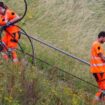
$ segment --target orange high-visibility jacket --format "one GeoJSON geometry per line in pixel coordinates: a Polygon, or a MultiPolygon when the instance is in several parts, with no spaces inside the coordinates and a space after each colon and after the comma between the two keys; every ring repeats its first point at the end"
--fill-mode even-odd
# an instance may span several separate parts
{"type": "Polygon", "coordinates": [[[98,55],[100,53],[104,54],[104,51],[101,45],[98,41],[99,40],[95,41],[92,45],[91,52],[91,62],[90,60],[91,66],[91,70],[89,70],[93,73],[98,73],[105,72],[105,61],[101,59],[98,55]]]}
{"type": "MultiPolygon", "coordinates": [[[[9,9],[6,9],[5,13],[3,14],[5,15],[1,15],[0,18],[0,25],[2,26],[6,25],[6,23],[15,18],[16,18],[17,14],[9,9]]],[[[19,31],[19,28],[15,26],[10,26],[7,28],[5,29],[10,33],[14,33],[19,31]]]]}

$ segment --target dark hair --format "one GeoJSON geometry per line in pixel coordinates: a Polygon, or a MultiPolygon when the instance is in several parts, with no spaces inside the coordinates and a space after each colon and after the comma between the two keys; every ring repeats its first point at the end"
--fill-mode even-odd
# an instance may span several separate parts
{"type": "Polygon", "coordinates": [[[105,37],[105,31],[101,31],[98,35],[98,38],[103,37],[105,37]]]}
{"type": "Polygon", "coordinates": [[[9,8],[2,2],[0,2],[0,7],[4,8],[5,9],[9,8]]]}

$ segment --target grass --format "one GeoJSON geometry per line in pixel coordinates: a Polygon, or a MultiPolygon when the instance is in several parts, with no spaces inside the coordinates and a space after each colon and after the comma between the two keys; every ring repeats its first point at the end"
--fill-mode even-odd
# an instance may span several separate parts
{"type": "Polygon", "coordinates": [[[2,81],[0,81],[0,93],[1,91],[0,98],[0,104],[3,105],[77,105],[77,103],[80,105],[88,105],[87,103],[89,99],[89,97],[85,94],[86,92],[82,90],[79,91],[80,92],[75,91],[75,89],[70,88],[69,85],[65,84],[65,82],[57,80],[54,76],[53,73],[49,75],[51,77],[46,76],[46,73],[44,73],[41,71],[36,67],[29,64],[28,66],[24,66],[21,64],[17,66],[18,65],[13,65],[12,63],[8,62],[4,62],[0,67],[1,68],[3,68],[2,71],[0,68],[0,73],[1,75],[0,77],[2,81]],[[83,97],[87,97],[87,99],[83,101],[82,99],[83,97]],[[80,95],[79,95],[81,92],[81,91],[84,93],[80,95]],[[5,69],[3,65],[4,65],[5,64],[6,66],[5,69]]]}
{"type": "MultiPolygon", "coordinates": [[[[23,21],[19,24],[30,34],[35,35],[35,37],[39,37],[47,42],[48,42],[62,49],[88,61],[89,61],[90,57],[90,53],[91,43],[96,39],[97,35],[100,31],[104,30],[105,24],[105,8],[104,6],[105,2],[102,0],[96,1],[98,0],[78,0],[80,1],[72,0],[27,0],[28,4],[28,11],[26,16],[23,21]]],[[[53,77],[55,78],[54,82],[62,80],[66,82],[64,83],[69,86],[69,88],[75,91],[81,92],[80,96],[82,95],[81,91],[83,91],[83,94],[91,96],[90,94],[94,95],[96,90],[93,87],[89,86],[83,82],[81,82],[77,80],[71,76],[69,76],[55,69],[55,66],[57,66],[85,80],[95,84],[95,81],[89,72],[89,67],[75,60],[59,53],[37,42],[34,42],[36,56],[48,62],[54,66],[52,67],[51,67],[39,61],[37,61],[38,69],[42,69],[41,73],[45,73],[45,77],[44,76],[42,80],[45,78],[48,77],[52,80],[53,76],[50,77],[51,74],[56,76],[53,77]]],[[[6,3],[12,8],[20,15],[22,15],[24,11],[24,5],[22,0],[7,1],[5,0],[6,3]]],[[[45,99],[39,99],[37,104],[35,105],[42,105],[46,104],[50,105],[52,103],[55,105],[54,101],[56,104],[59,99],[54,96],[51,95],[50,99],[52,99],[50,101],[45,99]]],[[[77,105],[77,103],[80,103],[80,105],[83,105],[77,99],[82,100],[76,96],[72,94],[71,97],[72,97],[70,101],[72,105],[77,105]]],[[[50,83],[46,85],[45,90],[41,93],[46,93],[50,83]]],[[[69,102],[65,104],[65,103],[67,100],[66,99],[66,95],[64,95],[65,97],[63,97],[66,101],[64,102],[64,103],[59,103],[59,105],[66,104],[69,105],[69,102]]],[[[28,50],[26,51],[31,51],[31,48],[27,48],[25,47],[23,48],[28,50]]],[[[59,97],[66,93],[59,93],[59,97]]],[[[64,88],[64,86],[60,84],[60,87],[64,88]]],[[[85,98],[84,96],[84,101],[86,101],[87,97],[85,98]]],[[[56,87],[52,87],[53,90],[56,87]]],[[[46,95],[49,96],[49,93],[46,95]]],[[[62,100],[61,96],[60,99],[62,100]]],[[[43,85],[42,81],[41,83],[43,85]]],[[[59,87],[58,90],[60,90],[59,87]]],[[[27,68],[30,69],[32,68],[27,68]]]]}

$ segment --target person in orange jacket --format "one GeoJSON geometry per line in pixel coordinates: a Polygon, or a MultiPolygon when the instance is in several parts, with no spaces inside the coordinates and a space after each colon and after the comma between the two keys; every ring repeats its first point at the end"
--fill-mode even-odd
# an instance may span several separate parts
{"type": "Polygon", "coordinates": [[[9,52],[10,50],[11,53],[13,62],[16,63],[18,62],[17,54],[16,53],[16,49],[18,46],[18,41],[20,37],[19,31],[21,30],[16,26],[14,25],[10,25],[10,26],[8,25],[18,20],[19,19],[21,18],[15,13],[15,12],[11,10],[2,2],[0,2],[0,26],[4,26],[7,25],[8,26],[5,30],[5,35],[1,38],[3,39],[1,39],[3,43],[5,46],[2,52],[3,58],[7,60],[8,60],[9,57],[8,56],[6,53],[7,48],[9,52]]]}
{"type": "Polygon", "coordinates": [[[91,49],[91,58],[90,65],[91,63],[90,68],[90,72],[92,73],[96,80],[99,88],[99,90],[96,94],[94,101],[93,99],[93,104],[95,105],[98,101],[102,101],[105,97],[105,56],[104,51],[102,47],[102,45],[105,41],[105,32],[103,31],[99,33],[98,36],[97,40],[93,42],[91,49]]]}

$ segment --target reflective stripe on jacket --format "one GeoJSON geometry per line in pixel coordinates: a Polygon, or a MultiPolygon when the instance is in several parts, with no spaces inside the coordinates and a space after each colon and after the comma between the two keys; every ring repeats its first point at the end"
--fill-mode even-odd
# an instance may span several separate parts
{"type": "Polygon", "coordinates": [[[104,54],[104,51],[101,45],[98,41],[96,41],[92,44],[91,53],[91,62],[90,60],[91,66],[91,71],[92,73],[96,73],[105,72],[105,61],[101,59],[98,55],[100,53],[104,54]]]}

